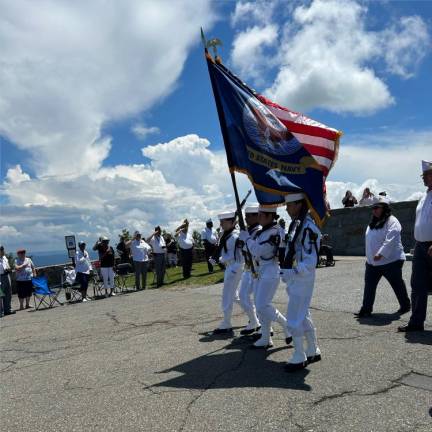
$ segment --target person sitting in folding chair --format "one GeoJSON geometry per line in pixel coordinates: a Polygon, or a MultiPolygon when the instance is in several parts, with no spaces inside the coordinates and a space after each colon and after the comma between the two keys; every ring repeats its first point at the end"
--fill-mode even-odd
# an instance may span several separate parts
{"type": "Polygon", "coordinates": [[[63,305],[58,299],[59,292],[55,292],[48,287],[48,281],[46,275],[41,275],[43,276],[33,277],[32,281],[33,289],[33,295],[35,307],[35,311],[39,309],[43,306],[46,308],[52,308],[57,302],[59,305],[63,305]]]}
{"type": "Polygon", "coordinates": [[[66,299],[69,303],[81,301],[82,297],[79,289],[77,283],[79,283],[77,280],[77,276],[75,268],[71,266],[66,266],[63,271],[62,280],[62,285],[65,289],[65,295],[66,299]]]}
{"type": "Polygon", "coordinates": [[[89,255],[85,248],[86,248],[86,243],[82,241],[78,242],[79,249],[76,253],[75,261],[76,263],[75,269],[76,273],[76,280],[80,285],[80,291],[83,303],[89,301],[90,299],[87,295],[87,291],[89,282],[90,272],[92,271],[92,267],[89,255]]]}

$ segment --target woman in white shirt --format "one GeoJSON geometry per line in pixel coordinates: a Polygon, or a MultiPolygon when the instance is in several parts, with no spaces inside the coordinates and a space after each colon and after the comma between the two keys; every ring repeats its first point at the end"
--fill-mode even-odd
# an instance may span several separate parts
{"type": "Polygon", "coordinates": [[[363,304],[357,316],[360,317],[371,317],[377,286],[383,276],[390,284],[398,300],[400,307],[397,313],[403,314],[409,311],[411,307],[405,283],[402,277],[402,268],[405,260],[405,256],[401,240],[401,226],[397,218],[391,215],[391,210],[387,198],[381,197],[379,201],[372,206],[372,218],[366,230],[365,238],[366,246],[366,260],[365,283],[363,300],[363,304]]]}
{"type": "Polygon", "coordinates": [[[90,300],[87,295],[88,284],[89,282],[89,277],[92,267],[89,255],[85,248],[86,248],[86,243],[81,241],[78,243],[79,249],[76,253],[75,261],[76,281],[80,283],[80,290],[83,303],[90,300]]]}

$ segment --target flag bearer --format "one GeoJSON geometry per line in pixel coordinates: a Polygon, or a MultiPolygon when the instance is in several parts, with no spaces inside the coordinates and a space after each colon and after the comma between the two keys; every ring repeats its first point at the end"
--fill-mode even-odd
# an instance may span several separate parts
{"type": "Polygon", "coordinates": [[[305,197],[302,193],[286,195],[287,211],[292,220],[288,232],[288,241],[287,250],[281,271],[282,280],[288,285],[286,287],[289,299],[287,311],[287,326],[292,335],[294,347],[294,352],[285,367],[286,372],[292,372],[306,367],[308,363],[312,363],[321,360],[321,353],[317,343],[316,334],[309,310],[313,292],[315,279],[315,271],[318,258],[320,232],[308,212],[308,208],[305,197]],[[306,339],[306,350],[304,346],[304,339],[306,339]]]}
{"type": "MultiPolygon", "coordinates": [[[[223,233],[219,243],[219,247],[220,253],[219,262],[225,266],[223,292],[221,306],[224,318],[218,328],[213,331],[214,334],[223,334],[230,333],[233,331],[231,320],[234,302],[239,302],[238,293],[239,284],[242,274],[244,261],[241,249],[241,245],[238,239],[239,232],[236,229],[236,216],[235,212],[226,212],[218,216],[223,233]]],[[[211,259],[213,266],[216,262],[211,259]]]]}
{"type": "Polygon", "coordinates": [[[272,300],[278,287],[280,279],[280,271],[278,257],[278,252],[280,241],[279,230],[276,221],[278,217],[275,208],[268,208],[259,206],[258,220],[262,228],[253,239],[248,231],[241,231],[240,235],[240,239],[245,242],[252,254],[257,265],[258,279],[256,283],[256,307],[261,325],[261,337],[254,343],[253,347],[266,349],[273,346],[273,342],[271,338],[271,322],[276,321],[281,325],[284,331],[287,344],[291,343],[291,338],[286,326],[286,319],[272,304],[272,300]]]}
{"type": "MultiPolygon", "coordinates": [[[[257,275],[252,272],[252,265],[251,260],[253,259],[246,246],[244,244],[242,251],[245,261],[245,266],[241,280],[239,293],[240,305],[249,318],[249,323],[244,329],[240,331],[240,335],[249,335],[260,330],[260,323],[257,316],[255,304],[257,275]]],[[[245,208],[245,219],[248,232],[252,239],[255,240],[257,233],[261,227],[258,222],[258,205],[251,205],[245,208]]]]}

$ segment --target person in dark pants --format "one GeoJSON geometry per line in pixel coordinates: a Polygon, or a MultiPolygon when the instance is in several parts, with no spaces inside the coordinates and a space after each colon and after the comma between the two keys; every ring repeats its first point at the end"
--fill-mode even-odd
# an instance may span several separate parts
{"type": "Polygon", "coordinates": [[[151,236],[147,239],[147,243],[152,247],[155,270],[157,283],[157,287],[161,287],[163,285],[166,268],[166,249],[167,251],[165,240],[162,235],[162,232],[160,226],[157,226],[151,236]]]}
{"type": "Polygon", "coordinates": [[[206,228],[202,231],[201,236],[204,245],[205,255],[209,273],[213,273],[214,270],[211,262],[208,261],[212,258],[215,252],[217,240],[217,232],[213,227],[213,223],[211,219],[206,220],[206,228]]]}
{"type": "Polygon", "coordinates": [[[391,210],[387,198],[381,196],[379,201],[372,206],[372,218],[367,228],[365,237],[366,243],[366,257],[365,284],[364,289],[363,304],[357,315],[359,317],[367,317],[371,316],[373,308],[377,286],[383,276],[390,284],[393,289],[399,303],[400,308],[397,313],[402,314],[407,313],[410,309],[410,302],[402,275],[402,268],[405,260],[405,256],[401,240],[401,226],[397,218],[391,215],[391,210]]]}
{"type": "Polygon", "coordinates": [[[422,161],[423,180],[424,184],[427,188],[427,193],[419,202],[416,209],[416,215],[414,233],[415,240],[416,240],[412,265],[411,286],[412,314],[408,323],[398,328],[399,332],[423,331],[427,310],[428,292],[432,287],[432,161],[422,161]]]}
{"type": "Polygon", "coordinates": [[[319,251],[319,255],[325,255],[326,257],[326,266],[332,266],[334,263],[334,257],[332,247],[328,244],[329,240],[329,235],[327,234],[323,234],[322,236],[320,249],[319,251]]]}
{"type": "Polygon", "coordinates": [[[11,309],[11,303],[12,293],[10,277],[11,269],[3,246],[0,246],[0,269],[1,287],[4,293],[3,302],[3,307],[4,315],[9,315],[17,313],[11,309]]]}
{"type": "Polygon", "coordinates": [[[182,225],[177,228],[175,234],[178,240],[179,249],[183,273],[183,276],[185,279],[191,276],[192,263],[193,253],[193,247],[194,243],[192,235],[189,230],[189,223],[187,219],[185,219],[182,225]]]}

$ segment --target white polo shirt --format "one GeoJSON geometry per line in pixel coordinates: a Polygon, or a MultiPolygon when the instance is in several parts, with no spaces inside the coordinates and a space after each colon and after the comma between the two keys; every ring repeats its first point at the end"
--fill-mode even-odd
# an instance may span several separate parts
{"type": "Polygon", "coordinates": [[[150,245],[143,240],[138,240],[134,239],[131,243],[130,247],[133,260],[134,261],[141,262],[145,262],[149,260],[149,253],[151,249],[150,245]]]}
{"type": "Polygon", "coordinates": [[[150,241],[150,244],[153,250],[153,253],[158,254],[165,253],[166,251],[166,244],[164,239],[161,235],[159,236],[153,236],[150,241]]]}
{"type": "Polygon", "coordinates": [[[415,240],[419,242],[428,242],[432,241],[432,190],[427,192],[419,202],[416,209],[416,215],[414,233],[415,240]]]}
{"type": "Polygon", "coordinates": [[[186,232],[188,233],[184,233],[183,231],[181,231],[178,236],[178,244],[181,249],[190,249],[192,248],[194,243],[193,238],[189,231],[186,232]]]}

